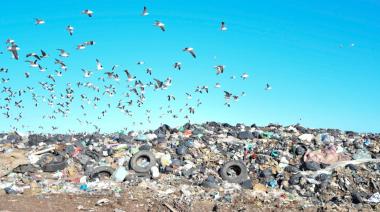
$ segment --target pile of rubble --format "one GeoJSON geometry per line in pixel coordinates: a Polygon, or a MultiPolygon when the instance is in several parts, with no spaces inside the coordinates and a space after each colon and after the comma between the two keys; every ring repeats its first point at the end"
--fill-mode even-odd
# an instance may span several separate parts
{"type": "Polygon", "coordinates": [[[306,129],[299,125],[291,126],[269,125],[265,127],[225,124],[209,122],[204,124],[186,124],[178,129],[164,125],[153,131],[104,134],[57,134],[53,135],[39,134],[24,135],[16,133],[0,134],[0,187],[2,195],[23,194],[79,193],[108,193],[117,195],[130,189],[141,189],[148,190],[159,200],[170,200],[190,205],[195,200],[210,200],[230,204],[239,201],[252,201],[258,206],[286,207],[296,203],[302,207],[336,207],[347,206],[380,210],[380,134],[366,134],[328,129],[306,129]]]}

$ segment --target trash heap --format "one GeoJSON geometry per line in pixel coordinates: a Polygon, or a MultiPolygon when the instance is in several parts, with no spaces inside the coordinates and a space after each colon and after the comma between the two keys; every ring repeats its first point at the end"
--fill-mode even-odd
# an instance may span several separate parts
{"type": "Polygon", "coordinates": [[[308,129],[298,125],[289,126],[269,125],[265,127],[249,126],[241,124],[233,125],[211,122],[202,124],[187,124],[178,128],[172,128],[167,125],[163,125],[154,131],[105,134],[35,134],[25,135],[14,132],[0,135],[0,183],[1,195],[9,194],[93,193],[118,194],[129,190],[140,189],[148,190],[159,200],[169,200],[189,204],[196,200],[211,200],[228,204],[243,201],[254,202],[257,206],[290,207],[293,203],[304,207],[334,207],[347,206],[380,210],[380,134],[363,134],[332,129],[308,129]]]}

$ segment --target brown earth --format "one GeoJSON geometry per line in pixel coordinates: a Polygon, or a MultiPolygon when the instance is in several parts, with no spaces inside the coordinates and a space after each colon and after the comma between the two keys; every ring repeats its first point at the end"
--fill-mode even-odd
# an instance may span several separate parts
{"type": "Polygon", "coordinates": [[[79,195],[75,194],[54,194],[26,195],[0,195],[0,212],[26,212],[24,211],[38,212],[45,211],[43,212],[80,211],[97,211],[101,212],[110,211],[117,211],[117,209],[124,211],[131,211],[135,212],[144,211],[167,211],[171,212],[188,211],[238,211],[242,210],[247,211],[289,211],[290,208],[284,209],[267,209],[259,208],[254,202],[241,204],[243,203],[227,204],[218,202],[218,203],[210,201],[201,201],[193,202],[190,207],[173,202],[165,201],[166,202],[154,200],[147,194],[141,195],[128,193],[119,197],[112,195],[88,195],[83,194],[79,195]],[[98,200],[103,199],[103,197],[111,201],[107,204],[101,206],[96,204],[98,200]]]}
{"type": "Polygon", "coordinates": [[[259,205],[253,201],[242,200],[235,203],[228,204],[224,203],[209,201],[197,201],[192,203],[191,206],[182,205],[174,202],[166,201],[157,201],[150,197],[149,194],[133,196],[130,193],[119,197],[112,195],[57,194],[31,195],[0,195],[0,212],[67,212],[78,211],[115,212],[130,211],[134,212],[147,211],[173,212],[188,211],[202,212],[205,211],[218,211],[222,212],[227,211],[269,211],[273,212],[282,211],[310,211],[314,212],[321,211],[379,211],[379,207],[374,208],[366,207],[353,208],[348,206],[322,207],[321,208],[313,207],[303,209],[301,204],[278,208],[272,202],[267,205],[259,205]],[[109,204],[101,205],[96,205],[97,201],[104,198],[110,200],[109,204]]]}

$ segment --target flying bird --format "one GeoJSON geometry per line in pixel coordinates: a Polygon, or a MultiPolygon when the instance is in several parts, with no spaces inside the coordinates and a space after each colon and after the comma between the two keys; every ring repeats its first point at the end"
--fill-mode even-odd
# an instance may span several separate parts
{"type": "Polygon", "coordinates": [[[54,63],[57,64],[61,65],[61,69],[66,70],[67,68],[66,64],[62,61],[57,59],[56,58],[54,63]]]}
{"type": "Polygon", "coordinates": [[[227,101],[230,100],[230,99],[232,95],[232,93],[225,91],[224,90],[225,95],[224,96],[227,101]]]}
{"type": "Polygon", "coordinates": [[[40,57],[40,56],[33,52],[31,53],[29,53],[25,56],[27,57],[31,57],[32,56],[36,58],[38,60],[42,59],[40,57]]]}
{"type": "Polygon", "coordinates": [[[144,6],[142,14],[142,16],[146,16],[150,14],[149,13],[148,10],[146,6],[144,6]]]}
{"type": "Polygon", "coordinates": [[[44,68],[40,65],[38,65],[38,67],[40,71],[40,72],[44,72],[48,69],[46,68],[44,68]]]}
{"type": "Polygon", "coordinates": [[[28,60],[24,62],[28,62],[30,65],[30,67],[37,68],[39,66],[37,62],[37,60],[33,61],[31,61],[28,60]]]}
{"type": "Polygon", "coordinates": [[[225,66],[223,65],[218,65],[214,67],[216,70],[216,74],[218,75],[224,73],[225,66]]]}
{"type": "Polygon", "coordinates": [[[168,100],[168,101],[175,100],[175,96],[171,95],[169,95],[167,96],[168,100]]]}
{"type": "Polygon", "coordinates": [[[86,14],[88,17],[92,17],[93,15],[93,11],[92,11],[88,9],[85,10],[84,11],[83,9],[82,14],[86,14]]]}
{"type": "Polygon", "coordinates": [[[136,76],[132,76],[128,71],[127,69],[123,71],[126,73],[126,74],[128,78],[128,80],[129,82],[135,80],[136,76]]]}
{"type": "Polygon", "coordinates": [[[147,68],[146,71],[147,74],[152,75],[152,68],[147,68]]]}
{"type": "Polygon", "coordinates": [[[45,23],[45,21],[41,19],[36,18],[35,20],[35,24],[38,25],[46,24],[45,23]]]}
{"type": "Polygon", "coordinates": [[[83,44],[79,44],[79,46],[78,44],[76,49],[79,50],[85,49],[87,47],[83,44]]]}
{"type": "Polygon", "coordinates": [[[84,75],[85,78],[89,78],[92,74],[92,72],[84,69],[82,69],[82,71],[84,75]]]}
{"type": "Polygon", "coordinates": [[[192,58],[196,58],[196,55],[193,48],[191,47],[187,47],[182,50],[188,52],[194,57],[192,58]]]}
{"type": "Polygon", "coordinates": [[[224,21],[221,22],[221,28],[220,26],[221,31],[226,31],[227,29],[226,25],[224,21]]]}
{"type": "Polygon", "coordinates": [[[244,80],[248,78],[250,76],[246,73],[243,73],[241,76],[242,79],[244,80]]]}
{"type": "Polygon", "coordinates": [[[17,60],[18,60],[19,56],[18,55],[18,51],[21,49],[13,42],[11,46],[9,47],[8,48],[8,52],[9,50],[12,54],[12,57],[17,60]]]}
{"type": "Polygon", "coordinates": [[[265,89],[266,90],[268,91],[272,89],[272,88],[267,82],[265,89]]]}
{"type": "Polygon", "coordinates": [[[71,37],[72,36],[74,32],[74,27],[70,25],[69,24],[66,28],[66,29],[69,33],[71,37]]]}
{"type": "Polygon", "coordinates": [[[181,66],[183,65],[179,62],[175,62],[174,67],[176,69],[181,70],[181,66]]]}
{"type": "Polygon", "coordinates": [[[97,58],[96,60],[97,70],[103,70],[103,66],[97,58]]]}
{"type": "Polygon", "coordinates": [[[155,24],[154,25],[158,27],[164,32],[165,30],[165,24],[160,21],[156,20],[155,24]]]}
{"type": "Polygon", "coordinates": [[[39,57],[43,58],[47,58],[49,56],[45,51],[41,50],[40,49],[41,52],[41,56],[39,57]]]}
{"type": "Polygon", "coordinates": [[[57,49],[59,52],[60,50],[60,52],[59,56],[64,57],[69,57],[70,54],[64,50],[62,49],[57,49]]]}
{"type": "Polygon", "coordinates": [[[87,41],[83,43],[84,45],[89,46],[95,45],[95,41],[87,41]]]}
{"type": "Polygon", "coordinates": [[[57,77],[61,77],[62,75],[62,71],[60,71],[56,70],[55,72],[57,77]]]}

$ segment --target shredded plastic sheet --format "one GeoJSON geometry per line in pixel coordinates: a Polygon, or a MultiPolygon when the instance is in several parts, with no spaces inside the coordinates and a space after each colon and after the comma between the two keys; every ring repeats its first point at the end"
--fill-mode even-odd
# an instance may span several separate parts
{"type": "Polygon", "coordinates": [[[323,149],[318,150],[314,151],[307,151],[304,156],[304,160],[305,162],[312,161],[319,163],[329,164],[333,164],[338,162],[341,161],[345,161],[350,160],[350,156],[346,155],[343,153],[337,153],[336,147],[334,146],[330,146],[323,149]]]}

